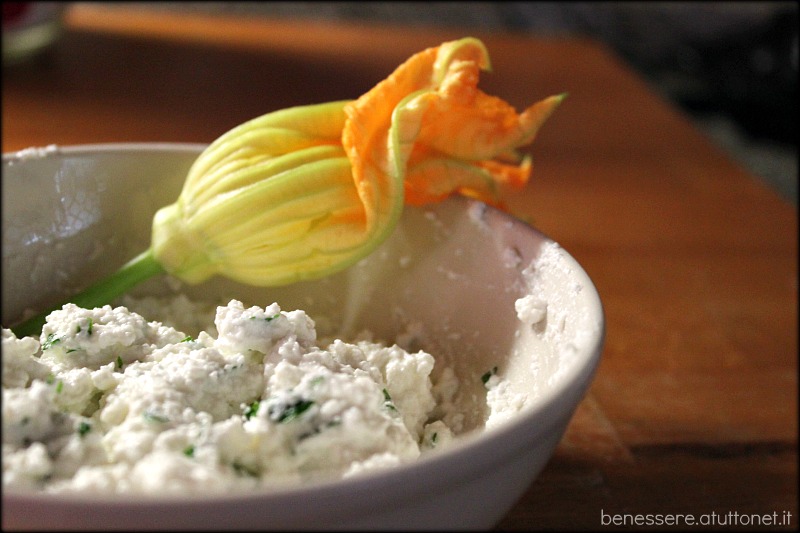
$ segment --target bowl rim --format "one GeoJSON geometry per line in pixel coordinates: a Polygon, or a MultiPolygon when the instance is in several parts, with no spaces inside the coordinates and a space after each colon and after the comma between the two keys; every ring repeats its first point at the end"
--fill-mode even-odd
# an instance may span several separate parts
{"type": "Polygon", "coordinates": [[[102,153],[125,152],[195,152],[199,153],[210,144],[206,143],[179,142],[109,142],[105,143],[69,144],[63,145],[53,144],[25,148],[1,153],[3,162],[12,164],[24,161],[28,159],[41,159],[53,156],[68,155],[90,155],[98,152],[102,153]]]}
{"type": "MultiPolygon", "coordinates": [[[[485,216],[508,221],[509,217],[525,231],[532,232],[537,239],[557,244],[574,275],[578,276],[583,284],[591,316],[595,318],[597,325],[576,361],[546,390],[537,394],[512,421],[505,422],[487,431],[471,431],[461,435],[444,449],[425,452],[416,460],[390,467],[370,470],[345,478],[323,479],[300,483],[284,483],[266,484],[255,489],[223,493],[181,495],[167,494],[146,494],[50,493],[14,488],[3,488],[3,501],[25,503],[57,503],[87,506],[98,504],[127,508],[136,507],[198,506],[260,500],[332,495],[340,491],[354,491],[369,494],[385,486],[387,478],[400,485],[423,477],[434,480],[432,489],[443,483],[452,483],[452,479],[430,474],[452,470],[453,463],[463,461],[462,454],[482,459],[471,463],[469,478],[479,476],[508,456],[518,454],[539,438],[555,428],[559,422],[558,405],[567,396],[570,418],[585,395],[598,368],[606,338],[606,321],[603,305],[595,285],[583,267],[566,249],[535,227],[487,204],[485,216]]],[[[200,153],[208,144],[200,143],[147,142],[62,145],[28,148],[1,154],[6,165],[32,158],[59,156],[89,156],[99,153],[200,153]]],[[[464,197],[454,198],[470,204],[482,202],[464,197]]]]}

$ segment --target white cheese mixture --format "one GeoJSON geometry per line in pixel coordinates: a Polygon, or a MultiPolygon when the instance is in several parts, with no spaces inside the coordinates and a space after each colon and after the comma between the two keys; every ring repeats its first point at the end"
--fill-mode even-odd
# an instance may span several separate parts
{"type": "MultiPolygon", "coordinates": [[[[428,449],[451,441],[454,433],[436,408],[443,392],[458,386],[448,379],[432,384],[433,356],[423,351],[413,353],[364,339],[349,343],[337,339],[320,348],[314,323],[302,310],[283,312],[277,304],[248,308],[234,299],[228,305],[217,307],[214,323],[194,338],[161,322],[149,321],[125,306],[85,309],[69,304],[49,315],[40,338],[17,338],[8,328],[2,330],[2,363],[3,485],[52,492],[143,493],[186,493],[250,489],[265,483],[348,476],[363,470],[391,466],[412,460],[428,449]]],[[[200,316],[187,300],[176,302],[184,316],[200,316]]]]}

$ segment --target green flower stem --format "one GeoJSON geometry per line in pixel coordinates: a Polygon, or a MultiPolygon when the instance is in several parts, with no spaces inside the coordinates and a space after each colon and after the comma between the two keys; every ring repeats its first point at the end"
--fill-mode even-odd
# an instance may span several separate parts
{"type": "Polygon", "coordinates": [[[40,334],[47,317],[52,311],[60,309],[66,303],[73,303],[81,307],[90,309],[107,304],[140,283],[153,276],[165,272],[162,266],[154,257],[150,248],[148,248],[112,274],[58,305],[11,328],[18,338],[31,335],[36,336],[40,334]]]}

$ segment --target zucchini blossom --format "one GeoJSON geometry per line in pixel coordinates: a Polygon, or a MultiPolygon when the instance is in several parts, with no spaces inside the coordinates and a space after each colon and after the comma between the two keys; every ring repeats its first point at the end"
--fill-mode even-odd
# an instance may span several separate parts
{"type": "MultiPolygon", "coordinates": [[[[561,94],[539,101],[518,114],[508,103],[477,89],[480,71],[490,69],[489,55],[481,40],[466,38],[431,47],[410,57],[391,74],[358,99],[294,107],[271,112],[237,126],[211,143],[192,164],[177,202],[160,209],[153,218],[151,246],[115,273],[69,300],[83,307],[101,306],[156,273],[167,273],[191,285],[219,275],[253,286],[276,286],[330,275],[364,258],[389,236],[397,224],[405,203],[416,205],[439,201],[453,194],[466,195],[503,208],[503,189],[524,187],[530,177],[531,159],[516,150],[532,142],[540,127],[565,96],[561,94]]],[[[42,325],[46,313],[14,329],[29,335],[42,325]]]]}

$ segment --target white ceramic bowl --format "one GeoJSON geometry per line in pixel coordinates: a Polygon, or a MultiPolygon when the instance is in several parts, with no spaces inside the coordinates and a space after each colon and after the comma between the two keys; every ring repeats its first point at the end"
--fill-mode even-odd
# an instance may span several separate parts
{"type": "MultiPolygon", "coordinates": [[[[456,198],[424,208],[407,208],[394,235],[367,259],[334,277],[273,289],[255,289],[219,279],[187,290],[195,295],[219,294],[264,307],[276,300],[284,310],[304,309],[312,316],[334,317],[331,327],[342,332],[369,329],[389,341],[411,320],[421,321],[430,340],[423,348],[455,366],[459,376],[477,378],[478,388],[464,387],[463,406],[472,430],[461,436],[450,448],[425,455],[414,463],[338,481],[262,490],[245,496],[161,497],[40,495],[3,490],[3,529],[485,529],[497,524],[530,485],[551,456],[596,370],[604,338],[604,319],[600,299],[588,275],[566,251],[532,227],[473,200],[456,198]],[[495,365],[517,393],[527,396],[526,406],[501,425],[485,431],[481,428],[486,407],[478,376],[495,365]],[[533,325],[520,320],[514,303],[526,296],[547,302],[547,318],[533,325]]],[[[80,284],[111,271],[148,245],[152,213],[176,199],[188,168],[203,145],[143,144],[35,148],[3,156],[3,235],[2,324],[11,324],[26,306],[52,304],[80,284]]],[[[141,290],[158,290],[158,284],[147,282],[141,290]]]]}

